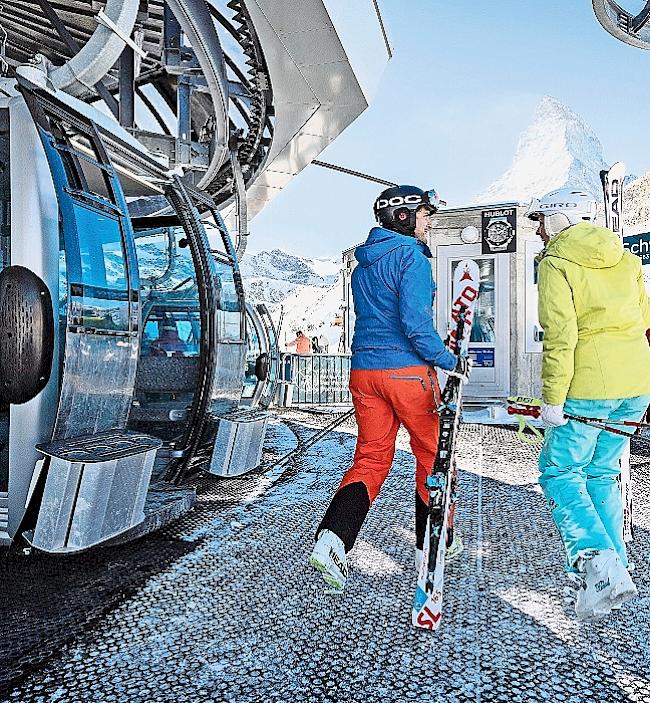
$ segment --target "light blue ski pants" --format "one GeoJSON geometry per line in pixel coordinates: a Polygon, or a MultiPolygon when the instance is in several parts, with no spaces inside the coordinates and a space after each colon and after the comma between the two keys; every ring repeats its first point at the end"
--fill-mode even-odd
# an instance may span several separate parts
{"type": "MultiPolygon", "coordinates": [[[[615,549],[626,567],[628,563],[623,534],[623,506],[618,478],[620,473],[619,460],[629,439],[576,421],[570,421],[563,426],[546,429],[544,444],[539,459],[540,476],[539,481],[566,549],[568,570],[573,569],[579,557],[589,550],[615,549]]],[[[597,418],[640,421],[650,402],[650,394],[626,399],[608,400],[589,400],[567,399],[563,408],[566,414],[597,418]]],[[[627,431],[633,428],[618,427],[627,431]]]]}

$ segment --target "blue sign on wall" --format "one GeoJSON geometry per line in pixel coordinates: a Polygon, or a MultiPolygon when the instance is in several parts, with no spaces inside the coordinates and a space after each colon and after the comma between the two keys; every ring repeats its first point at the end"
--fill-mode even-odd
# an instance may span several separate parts
{"type": "Polygon", "coordinates": [[[469,354],[473,361],[475,367],[490,368],[494,368],[495,365],[494,348],[491,347],[487,348],[483,347],[471,347],[469,350],[469,354]]]}
{"type": "Polygon", "coordinates": [[[646,265],[650,264],[650,233],[644,233],[636,235],[623,237],[624,248],[642,259],[642,264],[646,265]]]}

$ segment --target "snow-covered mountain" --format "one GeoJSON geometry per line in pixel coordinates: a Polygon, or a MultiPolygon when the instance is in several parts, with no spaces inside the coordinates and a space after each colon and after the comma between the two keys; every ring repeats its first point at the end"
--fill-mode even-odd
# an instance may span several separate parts
{"type": "Polygon", "coordinates": [[[332,285],[335,281],[341,268],[340,258],[328,258],[320,259],[299,257],[275,249],[270,252],[264,251],[244,257],[241,266],[241,270],[249,300],[254,303],[261,302],[274,304],[280,302],[300,285],[321,287],[332,285]]]}
{"type": "Polygon", "coordinates": [[[281,341],[290,341],[298,330],[311,337],[323,334],[330,340],[330,352],[337,351],[341,328],[335,324],[342,303],[341,258],[309,258],[295,256],[274,248],[271,252],[264,251],[243,257],[240,267],[248,302],[266,304],[275,320],[279,319],[281,307],[284,314],[281,335],[281,341]]]}
{"type": "Polygon", "coordinates": [[[637,229],[641,226],[650,222],[650,171],[640,176],[630,183],[626,183],[624,188],[623,205],[623,217],[624,231],[637,229]]]}
{"type": "Polygon", "coordinates": [[[539,103],[532,123],[520,136],[514,160],[505,173],[494,182],[476,198],[476,203],[494,203],[508,201],[528,202],[533,196],[538,197],[550,191],[569,184],[588,191],[600,199],[601,191],[599,172],[608,166],[603,159],[602,146],[596,134],[579,115],[553,97],[546,96],[539,103]]]}

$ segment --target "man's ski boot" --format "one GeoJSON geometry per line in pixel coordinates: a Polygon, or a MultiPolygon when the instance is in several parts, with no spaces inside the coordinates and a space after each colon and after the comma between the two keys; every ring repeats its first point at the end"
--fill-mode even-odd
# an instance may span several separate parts
{"type": "Polygon", "coordinates": [[[623,565],[617,553],[613,550],[595,551],[591,557],[586,557],[579,566],[585,580],[578,592],[575,606],[575,610],[579,620],[589,622],[597,621],[607,616],[613,609],[617,609],[625,602],[637,596],[638,592],[627,570],[623,565]]]}
{"type": "Polygon", "coordinates": [[[340,538],[330,530],[324,529],[319,535],[308,563],[320,572],[324,581],[338,591],[343,591],[348,577],[348,572],[346,554],[344,544],[340,538]]]}

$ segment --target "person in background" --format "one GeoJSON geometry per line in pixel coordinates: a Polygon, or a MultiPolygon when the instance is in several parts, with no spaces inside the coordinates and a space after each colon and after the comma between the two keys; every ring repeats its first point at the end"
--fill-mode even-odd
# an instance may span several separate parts
{"type": "Polygon", "coordinates": [[[296,354],[312,354],[311,340],[306,336],[305,336],[301,330],[296,331],[296,338],[287,344],[287,348],[296,346],[296,354]]]}
{"type": "Polygon", "coordinates": [[[575,608],[579,620],[600,620],[638,592],[628,572],[628,560],[623,536],[624,514],[620,485],[620,459],[629,439],[577,421],[567,419],[566,415],[600,418],[611,421],[640,420],[650,401],[650,350],[645,334],[650,324],[650,302],[644,286],[640,259],[625,250],[618,235],[594,224],[598,203],[588,194],[576,189],[564,188],[532,201],[526,216],[539,223],[537,233],[546,245],[538,260],[539,321],[544,331],[542,365],[542,419],[548,427],[539,459],[540,483],[565,547],[567,573],[579,587],[575,608]]]}
{"type": "Polygon", "coordinates": [[[327,355],[329,346],[329,341],[322,331],[318,338],[318,342],[321,352],[327,355]]]}
{"type": "Polygon", "coordinates": [[[315,354],[320,354],[321,352],[321,348],[320,346],[318,337],[315,336],[311,338],[312,352],[315,354]]]}

